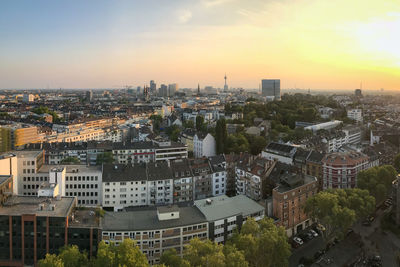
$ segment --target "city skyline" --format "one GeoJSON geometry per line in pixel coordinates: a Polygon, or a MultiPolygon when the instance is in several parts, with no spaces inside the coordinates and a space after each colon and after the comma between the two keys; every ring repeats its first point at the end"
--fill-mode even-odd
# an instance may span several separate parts
{"type": "Polygon", "coordinates": [[[396,1],[337,1],[330,3],[319,1],[272,1],[204,0],[200,1],[172,1],[162,6],[160,1],[136,2],[123,1],[113,2],[104,1],[68,2],[34,1],[2,1],[0,11],[0,88],[122,88],[127,85],[143,85],[154,79],[158,83],[178,83],[180,88],[196,88],[198,84],[224,88],[224,73],[227,73],[229,87],[259,88],[261,79],[281,78],[281,88],[340,89],[356,89],[362,80],[363,89],[400,90],[400,54],[398,50],[400,39],[395,33],[400,27],[400,3],[396,1]]]}

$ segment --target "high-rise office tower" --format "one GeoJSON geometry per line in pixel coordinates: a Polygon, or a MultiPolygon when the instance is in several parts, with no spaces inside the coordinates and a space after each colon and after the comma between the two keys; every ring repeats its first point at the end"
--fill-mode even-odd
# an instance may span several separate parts
{"type": "Polygon", "coordinates": [[[159,89],[159,96],[163,97],[167,97],[168,95],[168,89],[167,85],[163,84],[162,83],[159,89]]]}
{"type": "Polygon", "coordinates": [[[225,92],[228,91],[227,78],[226,74],[225,73],[224,80],[225,80],[224,89],[225,92]]]}
{"type": "Polygon", "coordinates": [[[278,79],[263,79],[262,82],[262,96],[269,98],[267,99],[275,100],[279,100],[281,99],[280,92],[280,80],[278,79]]]}
{"type": "Polygon", "coordinates": [[[168,96],[172,97],[173,95],[174,97],[175,92],[178,91],[178,84],[176,83],[172,83],[174,84],[169,84],[168,87],[168,96]]]}
{"type": "Polygon", "coordinates": [[[152,81],[151,79],[150,84],[150,91],[152,94],[156,93],[157,87],[156,89],[156,84],[153,79],[152,81]]]}
{"type": "Polygon", "coordinates": [[[93,92],[90,90],[86,92],[86,100],[90,102],[93,100],[93,92]]]}

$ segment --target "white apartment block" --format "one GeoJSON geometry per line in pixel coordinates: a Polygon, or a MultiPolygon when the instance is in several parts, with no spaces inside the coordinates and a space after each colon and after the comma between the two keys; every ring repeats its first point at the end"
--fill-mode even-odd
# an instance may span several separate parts
{"type": "Polygon", "coordinates": [[[73,165],[60,166],[44,165],[44,153],[41,149],[40,151],[16,151],[12,152],[13,156],[11,161],[6,159],[0,159],[0,164],[8,161],[11,165],[12,175],[14,176],[13,181],[14,187],[13,193],[17,195],[33,196],[37,196],[39,188],[51,184],[57,184],[60,196],[76,196],[78,206],[97,206],[101,204],[102,168],[97,166],[73,165]]]}
{"type": "Polygon", "coordinates": [[[172,174],[166,163],[147,163],[149,164],[128,165],[114,164],[108,165],[104,165],[103,194],[103,207],[112,208],[117,211],[130,206],[141,206],[167,204],[173,204],[173,179],[172,174]]]}
{"type": "Polygon", "coordinates": [[[358,122],[362,122],[363,120],[362,114],[362,110],[360,109],[350,109],[348,110],[347,111],[347,117],[358,122]]]}
{"type": "Polygon", "coordinates": [[[194,157],[198,158],[205,157],[211,157],[216,155],[216,141],[214,137],[210,134],[208,133],[205,135],[200,133],[196,133],[193,140],[193,147],[194,157]]]}
{"type": "Polygon", "coordinates": [[[212,187],[212,195],[214,196],[218,196],[226,194],[227,173],[226,170],[226,161],[224,155],[217,155],[219,156],[210,157],[209,159],[212,170],[212,175],[211,179],[212,187]]]}

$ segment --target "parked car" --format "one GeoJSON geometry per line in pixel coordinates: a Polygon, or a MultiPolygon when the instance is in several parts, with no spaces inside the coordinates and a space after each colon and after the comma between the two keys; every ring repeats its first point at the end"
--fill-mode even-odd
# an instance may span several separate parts
{"type": "Polygon", "coordinates": [[[294,237],[293,240],[293,241],[299,245],[303,245],[304,243],[302,239],[298,237],[294,237]]]}
{"type": "Polygon", "coordinates": [[[315,230],[311,229],[310,232],[313,236],[314,237],[318,237],[318,234],[315,230]]]}

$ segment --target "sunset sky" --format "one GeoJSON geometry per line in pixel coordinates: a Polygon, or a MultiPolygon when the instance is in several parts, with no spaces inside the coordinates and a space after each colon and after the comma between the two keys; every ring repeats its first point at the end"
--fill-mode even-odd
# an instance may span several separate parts
{"type": "Polygon", "coordinates": [[[365,89],[374,89],[400,90],[400,0],[181,0],[113,1],[109,0],[43,1],[1,0],[0,5],[0,88],[121,88],[126,85],[143,85],[153,78],[158,84],[176,82],[181,87],[193,87],[209,85],[223,87],[223,77],[226,72],[230,87],[258,88],[261,78],[280,78],[282,88],[341,89],[355,89],[362,82],[365,89]]]}

